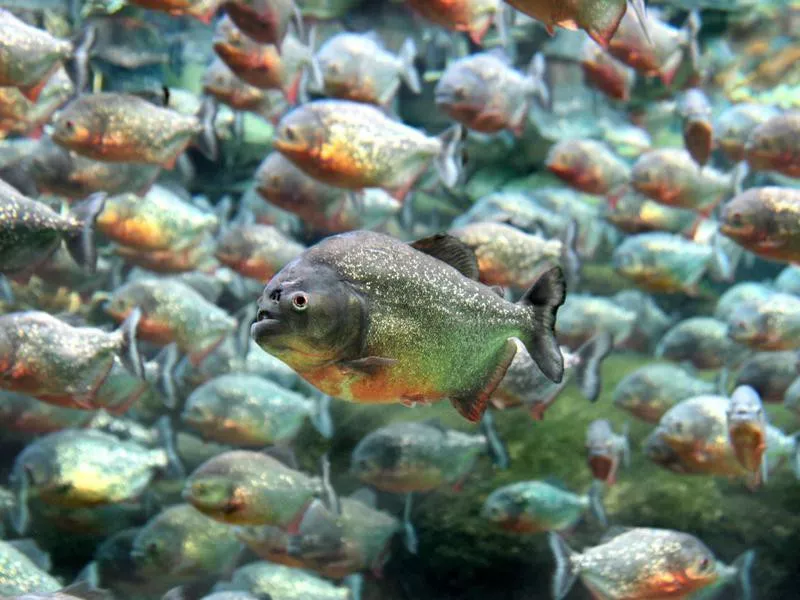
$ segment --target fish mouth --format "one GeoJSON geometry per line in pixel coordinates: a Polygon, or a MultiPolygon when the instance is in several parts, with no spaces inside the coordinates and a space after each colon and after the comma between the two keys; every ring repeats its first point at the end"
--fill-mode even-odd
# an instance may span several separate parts
{"type": "Polygon", "coordinates": [[[305,145],[301,142],[294,142],[281,138],[275,138],[273,141],[273,148],[282,153],[300,153],[304,151],[305,145]]]}
{"type": "Polygon", "coordinates": [[[251,325],[251,337],[257,342],[262,339],[274,334],[280,329],[281,323],[280,319],[270,318],[264,318],[259,320],[258,320],[251,325]]]}

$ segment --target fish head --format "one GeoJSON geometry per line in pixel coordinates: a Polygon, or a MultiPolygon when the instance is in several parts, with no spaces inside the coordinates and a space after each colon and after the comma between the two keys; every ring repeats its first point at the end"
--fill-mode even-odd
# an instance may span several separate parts
{"type": "Polygon", "coordinates": [[[457,114],[475,114],[480,112],[490,99],[490,91],[483,79],[471,69],[461,65],[455,64],[446,70],[434,89],[435,102],[438,106],[457,114]]]}
{"type": "Polygon", "coordinates": [[[401,439],[391,435],[386,435],[379,430],[368,435],[359,442],[354,449],[351,458],[350,473],[363,482],[368,483],[382,480],[388,474],[395,473],[400,468],[403,461],[403,443],[401,439]]]}
{"type": "Polygon", "coordinates": [[[495,524],[503,527],[512,529],[523,513],[525,506],[524,499],[518,494],[515,486],[508,487],[499,489],[492,492],[486,500],[481,510],[481,517],[495,524]]]}
{"type": "Polygon", "coordinates": [[[172,573],[180,563],[182,540],[180,535],[170,527],[144,527],[135,538],[131,547],[129,556],[137,572],[148,573],[172,573]]]}
{"type": "Polygon", "coordinates": [[[643,446],[643,450],[646,457],[652,462],[669,470],[676,472],[681,472],[684,470],[681,462],[680,455],[672,449],[670,445],[662,438],[658,430],[654,430],[645,440],[643,446]]]}
{"type": "Polygon", "coordinates": [[[716,559],[710,550],[701,542],[692,536],[682,534],[679,546],[675,551],[671,553],[671,558],[668,562],[670,570],[687,590],[697,590],[705,587],[715,582],[719,575],[716,559]]]}
{"type": "Polygon", "coordinates": [[[652,151],[644,154],[637,160],[632,169],[631,174],[631,180],[634,188],[641,193],[651,198],[658,197],[660,192],[665,184],[665,169],[664,160],[661,154],[657,151],[652,151]]]}
{"type": "Polygon", "coordinates": [[[301,106],[287,113],[278,123],[273,140],[273,147],[289,159],[301,161],[306,158],[316,156],[327,142],[327,127],[316,111],[305,106],[301,106]]]}
{"type": "Polygon", "coordinates": [[[568,140],[557,144],[550,149],[545,162],[547,168],[554,174],[562,178],[571,179],[581,172],[584,167],[584,154],[580,152],[572,141],[568,140]]]}
{"type": "Polygon", "coordinates": [[[753,387],[746,385],[741,385],[736,388],[731,397],[727,410],[727,417],[729,426],[750,425],[756,426],[764,421],[764,408],[760,397],[758,393],[753,387]]]}
{"type": "Polygon", "coordinates": [[[641,274],[645,267],[645,263],[643,254],[638,247],[627,244],[622,244],[613,252],[612,259],[612,268],[621,275],[627,277],[635,277],[641,274]]]}
{"type": "Polygon", "coordinates": [[[262,349],[276,356],[294,368],[301,369],[305,366],[319,366],[357,355],[361,349],[367,315],[362,297],[331,268],[314,262],[302,255],[282,268],[267,285],[258,303],[257,317],[251,328],[251,336],[262,349]]]}
{"type": "Polygon", "coordinates": [[[217,24],[212,41],[213,48],[218,55],[225,59],[228,54],[233,54],[238,52],[242,52],[247,48],[249,39],[242,31],[238,29],[229,16],[225,15],[217,24]]]}
{"type": "Polygon", "coordinates": [[[757,307],[748,304],[744,304],[733,310],[728,320],[728,326],[727,333],[728,337],[737,342],[746,344],[760,340],[764,335],[764,331],[768,325],[767,320],[765,315],[761,314],[757,307]]]}
{"type": "Polygon", "coordinates": [[[241,502],[239,502],[236,484],[228,477],[220,473],[196,473],[187,481],[182,493],[182,498],[201,512],[207,515],[231,515],[241,508],[241,502]]]}
{"type": "Polygon", "coordinates": [[[743,241],[748,240],[755,240],[766,234],[773,228],[770,222],[770,211],[765,209],[757,194],[748,192],[733,199],[722,208],[719,230],[722,234],[735,240],[743,241]]]}
{"type": "Polygon", "coordinates": [[[63,109],[55,113],[51,122],[52,129],[50,135],[51,139],[60,145],[67,147],[83,146],[92,142],[92,131],[97,130],[94,116],[89,108],[79,104],[77,100],[69,104],[63,109]]]}

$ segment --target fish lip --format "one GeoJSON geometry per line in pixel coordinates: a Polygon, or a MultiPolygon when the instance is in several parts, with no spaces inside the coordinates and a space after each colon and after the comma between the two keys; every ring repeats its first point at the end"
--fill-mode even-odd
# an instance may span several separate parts
{"type": "Polygon", "coordinates": [[[292,143],[285,139],[275,138],[272,143],[273,143],[273,148],[279,152],[283,153],[300,152],[304,151],[305,145],[300,142],[292,143]]]}
{"type": "Polygon", "coordinates": [[[280,319],[268,318],[254,322],[251,326],[251,337],[257,342],[261,339],[268,337],[272,334],[276,333],[276,331],[281,325],[280,319]]]}

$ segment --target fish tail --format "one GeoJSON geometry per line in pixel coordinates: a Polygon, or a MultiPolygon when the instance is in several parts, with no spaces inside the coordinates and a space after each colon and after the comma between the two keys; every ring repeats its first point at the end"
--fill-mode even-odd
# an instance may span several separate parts
{"type": "Polygon", "coordinates": [[[348,600],[361,600],[363,596],[364,575],[360,573],[352,574],[345,577],[342,581],[349,592],[349,596],[348,600]]]}
{"type": "Polygon", "coordinates": [[[510,459],[506,448],[496,430],[492,413],[487,409],[484,413],[480,425],[481,430],[487,441],[487,451],[492,459],[493,463],[500,469],[507,469],[510,463],[510,459]]]}
{"type": "Polygon", "coordinates": [[[417,49],[415,44],[413,38],[409,37],[404,41],[399,54],[402,66],[401,71],[401,76],[411,90],[416,94],[421,93],[422,89],[419,74],[414,63],[417,56],[417,49]]]}
{"type": "Polygon", "coordinates": [[[177,402],[176,368],[179,356],[177,345],[173,343],[167,346],[161,350],[154,360],[157,366],[154,384],[160,393],[164,406],[170,410],[176,408],[177,402]]]}
{"type": "Polygon", "coordinates": [[[76,205],[71,211],[71,216],[81,225],[76,231],[65,239],[66,247],[69,253],[76,263],[92,274],[96,271],[97,253],[95,242],[95,224],[98,217],[104,208],[107,194],[100,192],[91,195],[76,205]]]}
{"type": "Polygon", "coordinates": [[[411,520],[411,516],[413,507],[413,493],[409,492],[406,496],[403,519],[404,541],[406,548],[411,554],[416,555],[418,552],[418,540],[416,532],[411,520]]]}
{"type": "Polygon", "coordinates": [[[578,230],[578,225],[576,219],[571,219],[564,232],[562,239],[562,263],[565,269],[569,287],[574,287],[578,284],[582,267],[581,260],[577,250],[578,230]]]}
{"type": "MultiPolygon", "coordinates": [[[[301,82],[302,87],[306,88],[310,85],[311,89],[315,91],[320,91],[324,90],[324,76],[321,68],[316,56],[315,50],[317,38],[317,28],[315,24],[309,28],[304,50],[305,54],[304,58],[306,65],[305,71],[308,77],[301,82]],[[310,82],[306,79],[310,77],[310,82]]],[[[305,95],[307,99],[307,91],[304,89],[297,95],[301,98],[305,95]]]]}
{"type": "Polygon", "coordinates": [[[792,440],[794,445],[794,453],[791,459],[793,471],[797,479],[800,479],[800,430],[791,435],[792,440]]]}
{"type": "Polygon", "coordinates": [[[731,173],[731,195],[734,196],[742,194],[744,181],[749,173],[749,167],[747,161],[740,161],[734,168],[731,173]]]}
{"type": "Polygon", "coordinates": [[[460,158],[459,153],[463,136],[463,128],[459,125],[454,125],[443,132],[439,137],[441,144],[441,150],[435,161],[436,167],[440,178],[442,182],[446,187],[451,188],[455,186],[460,175],[461,169],[460,158]]]}
{"type": "Polygon", "coordinates": [[[528,352],[542,372],[553,382],[558,383],[562,382],[564,371],[564,360],[555,336],[555,325],[558,308],[563,304],[566,297],[566,284],[561,267],[553,267],[542,274],[520,300],[518,304],[529,309],[532,318],[530,333],[523,342],[528,352]]]}
{"type": "Polygon", "coordinates": [[[316,430],[326,439],[332,439],[334,432],[334,426],[330,412],[330,407],[332,398],[328,395],[320,394],[315,398],[313,412],[311,417],[311,421],[316,430]]]}
{"type": "Polygon", "coordinates": [[[597,521],[604,528],[608,526],[607,516],[603,502],[603,482],[595,480],[592,484],[588,493],[589,508],[593,516],[597,521]]]}
{"type": "Polygon", "coordinates": [[[530,84],[531,95],[539,98],[543,106],[550,107],[550,93],[549,88],[546,82],[546,61],[543,53],[537,52],[532,58],[528,66],[527,74],[530,84]]]}
{"type": "Polygon", "coordinates": [[[732,565],[736,572],[736,582],[739,593],[740,600],[751,600],[753,596],[750,571],[751,572],[755,559],[755,550],[748,550],[735,559],[732,565]]]}
{"type": "Polygon", "coordinates": [[[497,32],[501,45],[507,55],[513,60],[516,58],[517,49],[515,43],[512,32],[515,11],[507,3],[501,3],[494,15],[493,19],[493,23],[497,32]]]}
{"type": "Polygon", "coordinates": [[[94,24],[88,24],[83,28],[74,44],[72,55],[65,63],[65,68],[69,77],[73,83],[75,88],[74,92],[76,96],[84,93],[89,89],[90,73],[90,53],[95,44],[97,37],[97,26],[94,24]]]}
{"type": "Polygon", "coordinates": [[[633,9],[647,41],[653,47],[653,41],[649,31],[646,7],[644,1],[645,0],[631,0],[630,5],[633,9]]]}
{"type": "Polygon", "coordinates": [[[181,479],[186,476],[186,472],[181,460],[177,452],[175,430],[168,415],[164,415],[157,421],[156,425],[160,441],[167,458],[166,473],[172,479],[181,479]]]}
{"type": "Polygon", "coordinates": [[[133,374],[141,379],[144,379],[144,368],[142,359],[138,348],[137,329],[142,316],[142,310],[137,307],[130,313],[120,326],[117,331],[121,338],[121,346],[118,352],[119,356],[122,361],[124,366],[133,374]]]}
{"type": "Polygon", "coordinates": [[[333,513],[339,515],[341,514],[341,506],[339,498],[331,482],[330,473],[331,467],[329,454],[327,453],[322,456],[320,460],[322,480],[322,489],[325,496],[325,503],[327,508],[333,513]]]}
{"type": "Polygon", "coordinates": [[[550,532],[548,540],[556,562],[556,570],[553,577],[552,590],[554,600],[562,600],[567,594],[574,584],[577,578],[579,573],[574,559],[577,554],[566,543],[560,535],[554,532],[550,532]]]}
{"type": "Polygon", "coordinates": [[[583,344],[577,351],[579,361],[575,368],[575,376],[578,384],[585,398],[592,402],[596,401],[602,389],[602,383],[600,369],[602,363],[611,352],[613,348],[613,338],[609,332],[601,332],[583,344]]]}
{"type": "Polygon", "coordinates": [[[207,158],[212,161],[216,161],[219,156],[219,143],[214,126],[217,113],[217,106],[215,101],[208,97],[203,100],[198,117],[201,127],[200,132],[196,139],[195,144],[198,150],[207,158]]]}
{"type": "Polygon", "coordinates": [[[14,496],[14,506],[10,516],[11,525],[18,535],[23,535],[28,529],[30,522],[30,514],[28,504],[29,494],[30,476],[27,468],[23,466],[12,480],[14,496]]]}
{"type": "Polygon", "coordinates": [[[15,298],[13,290],[9,281],[4,275],[0,274],[0,302],[9,305],[13,305],[15,302],[15,298]]]}

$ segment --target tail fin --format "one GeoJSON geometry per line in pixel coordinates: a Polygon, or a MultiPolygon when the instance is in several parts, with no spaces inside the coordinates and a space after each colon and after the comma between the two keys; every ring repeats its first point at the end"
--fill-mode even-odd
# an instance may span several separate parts
{"type": "Polygon", "coordinates": [[[30,514],[28,504],[30,480],[30,475],[27,468],[23,466],[12,480],[14,495],[14,506],[10,516],[10,520],[13,528],[18,535],[24,535],[28,528],[30,523],[30,514]]]}
{"type": "Polygon", "coordinates": [[[800,430],[791,435],[794,445],[794,453],[791,460],[792,466],[793,471],[797,479],[800,479],[800,430]]]}
{"type": "Polygon", "coordinates": [[[460,176],[461,169],[459,153],[460,145],[463,135],[463,128],[459,125],[455,125],[443,132],[439,137],[441,144],[441,151],[434,161],[440,178],[442,182],[447,188],[451,188],[455,186],[460,176]]]}
{"type": "Polygon", "coordinates": [[[197,136],[195,144],[198,150],[207,158],[211,161],[216,161],[219,156],[219,144],[215,129],[215,121],[217,113],[217,106],[215,101],[210,98],[204,98],[198,117],[202,128],[199,135],[197,136]]]}
{"type": "Polygon", "coordinates": [[[411,516],[413,505],[413,492],[407,492],[404,508],[404,516],[403,520],[404,536],[405,545],[409,553],[416,555],[418,552],[418,540],[415,529],[411,521],[411,516]]]}
{"type": "Polygon", "coordinates": [[[8,305],[13,305],[15,302],[15,298],[13,290],[9,281],[4,275],[0,274],[0,301],[8,305]]]}
{"type": "Polygon", "coordinates": [[[161,350],[154,360],[157,366],[154,384],[162,396],[162,401],[165,407],[171,410],[177,407],[177,388],[175,378],[176,367],[179,357],[177,345],[173,343],[167,346],[161,350]]]}
{"type": "Polygon", "coordinates": [[[613,338],[609,332],[601,332],[585,343],[575,352],[579,357],[579,361],[575,368],[575,374],[576,380],[585,398],[592,402],[596,401],[602,389],[602,382],[600,368],[603,362],[613,349],[613,338]]]}
{"type": "Polygon", "coordinates": [[[510,459],[506,448],[498,434],[494,426],[494,419],[490,409],[484,412],[480,425],[481,430],[487,441],[487,450],[494,464],[501,469],[507,469],[510,463],[510,459]]]}
{"type": "Polygon", "coordinates": [[[644,0],[630,0],[630,5],[633,9],[639,22],[646,39],[651,46],[654,46],[649,30],[646,7],[645,6],[644,0]]]}
{"type": "Polygon", "coordinates": [[[364,577],[363,574],[357,573],[346,576],[342,581],[342,582],[349,592],[349,596],[348,600],[362,600],[363,594],[364,577]]]}
{"type": "Polygon", "coordinates": [[[546,82],[546,61],[544,56],[540,51],[533,56],[528,66],[527,75],[529,79],[531,95],[539,98],[543,106],[550,106],[550,92],[546,82]]]}
{"type": "Polygon", "coordinates": [[[402,46],[399,55],[401,62],[401,76],[408,86],[411,91],[418,95],[422,90],[419,74],[414,64],[417,54],[417,49],[413,39],[409,37],[405,41],[402,46]]]}
{"type": "Polygon", "coordinates": [[[181,460],[177,453],[175,432],[170,420],[169,416],[165,415],[158,419],[156,424],[161,444],[167,456],[168,462],[166,469],[168,476],[172,479],[181,479],[186,476],[186,472],[181,460]]]}
{"type": "Polygon", "coordinates": [[[730,192],[732,197],[742,194],[744,181],[747,177],[749,173],[749,166],[746,161],[742,161],[736,165],[731,172],[731,188],[730,192]]]}
{"type": "Polygon", "coordinates": [[[330,472],[331,468],[329,455],[326,453],[320,458],[323,491],[325,495],[325,502],[328,509],[333,513],[340,516],[342,513],[340,500],[335,490],[332,485],[330,477],[330,472]]]}
{"type": "Polygon", "coordinates": [[[739,593],[740,600],[751,600],[753,596],[750,573],[755,560],[755,550],[748,550],[734,560],[732,566],[736,572],[736,581],[739,593]]]}
{"type": "Polygon", "coordinates": [[[566,285],[562,268],[554,267],[542,274],[527,292],[523,295],[518,304],[531,310],[533,319],[531,335],[526,340],[522,340],[526,347],[527,351],[547,378],[556,383],[560,383],[563,379],[564,369],[563,357],[555,337],[555,325],[558,308],[564,303],[566,296],[566,285]]]}
{"type": "Polygon", "coordinates": [[[577,250],[578,230],[578,225],[576,219],[571,219],[562,237],[562,263],[566,273],[568,285],[572,288],[576,287],[580,280],[582,264],[577,250]]]}
{"type": "Polygon", "coordinates": [[[302,100],[304,96],[307,98],[307,90],[310,83],[310,88],[314,91],[321,92],[324,88],[324,77],[320,66],[315,54],[315,50],[317,34],[316,25],[312,25],[309,29],[307,38],[305,44],[303,59],[306,65],[305,72],[306,76],[300,85],[304,88],[298,92],[298,98],[302,100]]]}
{"type": "Polygon", "coordinates": [[[75,206],[70,212],[71,216],[80,224],[80,229],[65,240],[67,250],[76,263],[92,274],[96,271],[97,253],[95,242],[95,223],[98,217],[103,210],[107,196],[107,194],[101,192],[93,194],[75,206]]]}
{"type": "Polygon", "coordinates": [[[592,484],[588,493],[589,507],[591,512],[594,517],[603,528],[607,527],[608,523],[602,496],[604,487],[603,482],[595,480],[592,484]]]}
{"type": "Polygon", "coordinates": [[[576,553],[570,548],[559,534],[551,532],[548,539],[550,547],[556,562],[556,570],[553,578],[552,591],[554,600],[562,600],[567,594],[574,584],[579,574],[576,567],[574,559],[576,553]]]}
{"type": "Polygon", "coordinates": [[[326,439],[332,439],[334,432],[334,427],[330,412],[330,406],[332,399],[329,395],[319,394],[314,401],[314,411],[311,417],[311,421],[316,430],[326,439]]]}
{"type": "Polygon", "coordinates": [[[52,561],[50,555],[39,547],[34,539],[25,538],[6,542],[24,555],[41,570],[48,572],[52,570],[52,561]]]}
{"type": "Polygon", "coordinates": [[[83,29],[74,45],[71,58],[64,64],[69,77],[74,85],[76,96],[84,93],[88,90],[90,74],[90,52],[96,41],[97,35],[97,27],[93,24],[89,24],[83,29]]]}
{"type": "Polygon", "coordinates": [[[120,326],[118,330],[122,340],[119,355],[125,367],[133,374],[141,379],[144,379],[144,368],[142,359],[138,349],[137,336],[137,328],[142,316],[141,308],[136,307],[128,316],[120,326]]]}

